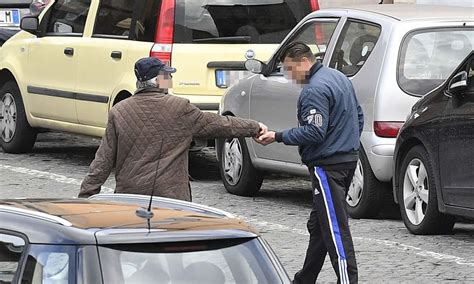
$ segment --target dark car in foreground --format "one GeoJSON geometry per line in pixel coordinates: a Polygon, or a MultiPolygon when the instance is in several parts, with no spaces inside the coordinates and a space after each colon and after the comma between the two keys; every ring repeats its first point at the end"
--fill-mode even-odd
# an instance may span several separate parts
{"type": "Polygon", "coordinates": [[[0,283],[209,283],[290,283],[288,276],[270,248],[260,236],[249,226],[225,212],[205,206],[162,198],[154,198],[151,210],[153,216],[144,218],[140,206],[147,206],[149,198],[135,195],[98,195],[88,199],[28,199],[0,201],[0,283]]]}
{"type": "Polygon", "coordinates": [[[409,231],[415,234],[426,234],[449,233],[453,227],[456,215],[470,218],[474,218],[474,50],[462,63],[443,85],[428,94],[415,104],[405,124],[400,131],[396,144],[394,160],[394,194],[395,200],[399,205],[404,222],[409,231]]]}

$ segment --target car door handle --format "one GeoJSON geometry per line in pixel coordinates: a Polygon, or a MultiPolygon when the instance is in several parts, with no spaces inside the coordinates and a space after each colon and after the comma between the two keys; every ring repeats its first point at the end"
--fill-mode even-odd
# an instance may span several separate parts
{"type": "Polygon", "coordinates": [[[117,59],[121,59],[122,57],[122,52],[120,51],[112,51],[111,56],[112,58],[117,59]]]}
{"type": "Polygon", "coordinates": [[[64,54],[69,56],[73,56],[74,54],[74,49],[69,47],[64,49],[64,54]]]}

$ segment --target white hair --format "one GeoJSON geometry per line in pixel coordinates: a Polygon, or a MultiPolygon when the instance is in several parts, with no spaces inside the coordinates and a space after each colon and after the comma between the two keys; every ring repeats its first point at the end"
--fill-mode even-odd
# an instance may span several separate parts
{"type": "Polygon", "coordinates": [[[137,88],[139,89],[154,88],[158,88],[157,77],[155,77],[146,81],[141,81],[137,80],[136,85],[137,88]]]}

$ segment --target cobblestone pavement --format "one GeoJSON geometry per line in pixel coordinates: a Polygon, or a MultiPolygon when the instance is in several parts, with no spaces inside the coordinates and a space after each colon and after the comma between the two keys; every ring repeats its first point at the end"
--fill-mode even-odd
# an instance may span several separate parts
{"type": "MultiPolygon", "coordinates": [[[[414,236],[409,234],[399,219],[350,220],[359,269],[359,277],[361,282],[441,282],[474,282],[474,223],[457,223],[453,234],[441,236],[414,236]]],[[[260,194],[253,199],[229,195],[221,183],[213,151],[206,149],[201,152],[192,154],[190,158],[191,175],[196,179],[192,183],[194,201],[226,210],[239,216],[261,230],[263,236],[272,246],[287,270],[291,278],[302,265],[308,240],[306,229],[306,223],[311,207],[310,181],[300,178],[272,176],[265,180],[260,194]]],[[[80,182],[84,176],[99,144],[99,140],[59,133],[41,133],[33,153],[14,156],[0,152],[0,198],[25,197],[70,197],[77,196],[80,182]]],[[[335,275],[327,259],[319,279],[323,282],[335,282],[335,275]]],[[[110,191],[115,185],[112,176],[107,182],[105,191],[110,191]]]]}

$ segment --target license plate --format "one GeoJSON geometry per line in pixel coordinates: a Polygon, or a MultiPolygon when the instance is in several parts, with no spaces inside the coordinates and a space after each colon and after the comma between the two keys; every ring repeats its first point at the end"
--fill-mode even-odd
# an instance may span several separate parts
{"type": "Polygon", "coordinates": [[[252,74],[250,71],[244,70],[216,70],[215,72],[216,82],[216,86],[220,88],[227,88],[235,84],[240,80],[252,74]]]}
{"type": "Polygon", "coordinates": [[[15,9],[13,10],[1,10],[0,13],[0,26],[19,26],[20,24],[20,14],[19,10],[15,9]]]}

